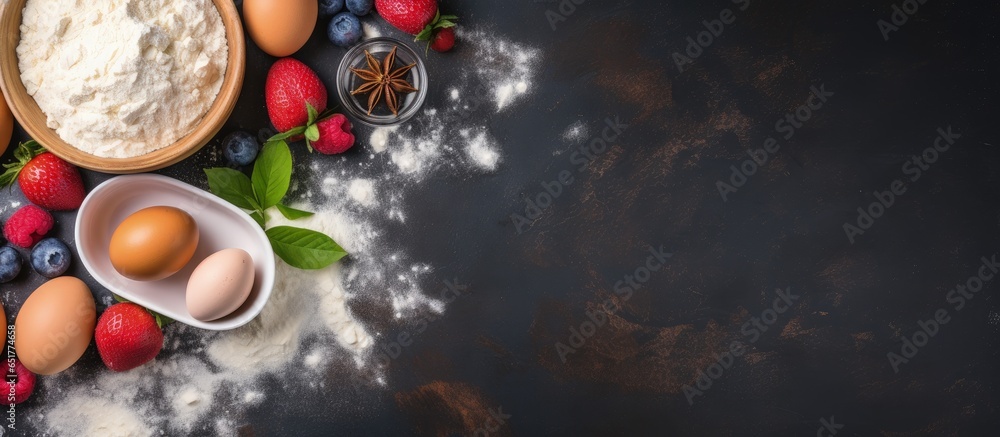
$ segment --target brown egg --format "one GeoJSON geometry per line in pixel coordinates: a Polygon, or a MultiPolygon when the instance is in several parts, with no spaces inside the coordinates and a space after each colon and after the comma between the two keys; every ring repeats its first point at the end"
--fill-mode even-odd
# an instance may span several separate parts
{"type": "Polygon", "coordinates": [[[51,375],[65,370],[77,361],[85,352],[93,336],[96,324],[96,309],[93,297],[85,283],[74,277],[64,276],[50,280],[42,285],[31,294],[20,309],[15,322],[15,350],[19,359],[29,371],[42,375],[51,375]]]}
{"type": "Polygon", "coordinates": [[[8,147],[13,133],[14,118],[2,94],[0,94],[0,154],[4,153],[8,147]]]}
{"type": "Polygon", "coordinates": [[[286,57],[296,52],[305,45],[312,34],[318,20],[318,0],[244,0],[243,5],[243,14],[245,26],[253,41],[265,52],[276,57],[286,57]]]}
{"type": "Polygon", "coordinates": [[[177,208],[165,206],[157,206],[143,209],[132,214],[119,225],[111,237],[109,248],[109,254],[112,265],[121,275],[133,280],[142,281],[153,281],[166,278],[181,270],[191,259],[199,243],[199,232],[195,220],[186,212],[177,208]]]}

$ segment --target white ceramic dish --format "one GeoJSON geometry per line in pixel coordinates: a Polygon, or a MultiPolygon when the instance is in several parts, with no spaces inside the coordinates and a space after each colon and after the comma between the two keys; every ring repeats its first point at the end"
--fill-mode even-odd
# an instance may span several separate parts
{"type": "Polygon", "coordinates": [[[275,261],[272,249],[264,231],[245,213],[217,196],[168,177],[150,174],[114,177],[92,190],[79,209],[76,222],[75,236],[81,262],[97,281],[119,296],[185,324],[209,330],[230,330],[248,323],[260,313],[272,291],[275,273],[275,261]],[[179,272],[163,280],[148,282],[133,281],[118,274],[111,264],[108,252],[111,237],[115,229],[126,217],[143,208],[159,205],[172,206],[188,212],[196,220],[200,233],[198,247],[190,263],[179,272]],[[233,313],[220,319],[206,322],[194,319],[187,310],[185,300],[187,281],[195,267],[209,255],[226,248],[242,248],[254,258],[255,278],[253,288],[246,302],[233,313]]]}

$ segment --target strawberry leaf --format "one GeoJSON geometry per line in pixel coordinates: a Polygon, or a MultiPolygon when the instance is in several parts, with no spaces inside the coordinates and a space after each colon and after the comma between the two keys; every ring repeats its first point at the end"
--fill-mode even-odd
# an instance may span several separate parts
{"type": "Polygon", "coordinates": [[[316,120],[317,120],[318,114],[317,110],[307,101],[306,104],[308,117],[307,126],[313,126],[316,120]]]}
{"type": "Polygon", "coordinates": [[[433,25],[428,25],[420,32],[416,35],[414,41],[429,41],[433,33],[433,25]]]}
{"type": "Polygon", "coordinates": [[[174,322],[174,320],[168,317],[158,313],[151,311],[147,309],[154,317],[157,324],[159,328],[163,328],[168,325],[174,322]]]}
{"type": "Polygon", "coordinates": [[[319,129],[317,125],[312,124],[306,129],[304,134],[306,139],[312,142],[318,141],[320,137],[319,129]]]}
{"type": "Polygon", "coordinates": [[[269,143],[283,141],[295,136],[303,134],[307,128],[304,126],[299,126],[301,127],[296,127],[286,132],[278,134],[268,139],[267,144],[264,145],[271,144],[269,143]]]}
{"type": "Polygon", "coordinates": [[[3,166],[6,170],[0,177],[0,187],[5,186],[12,186],[17,179],[22,169],[36,156],[46,151],[40,144],[33,140],[20,143],[14,154],[16,162],[4,164],[3,166]]]}
{"type": "Polygon", "coordinates": [[[120,303],[124,303],[129,302],[128,300],[116,294],[112,293],[114,300],[120,303]]]}

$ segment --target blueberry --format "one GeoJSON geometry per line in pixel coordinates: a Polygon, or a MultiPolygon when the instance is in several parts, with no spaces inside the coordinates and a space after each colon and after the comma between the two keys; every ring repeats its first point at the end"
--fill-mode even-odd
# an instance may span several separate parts
{"type": "Polygon", "coordinates": [[[343,47],[349,47],[359,41],[362,35],[360,20],[354,15],[348,12],[342,12],[334,17],[329,26],[328,31],[328,37],[334,44],[343,47]]]}
{"type": "Polygon", "coordinates": [[[49,278],[54,278],[59,276],[66,272],[69,267],[71,260],[71,252],[65,243],[55,238],[46,238],[37,243],[30,255],[32,267],[40,274],[49,278]]]}
{"type": "Polygon", "coordinates": [[[21,270],[23,261],[20,252],[10,246],[6,246],[0,249],[0,283],[6,283],[17,277],[21,270]]]}
{"type": "Polygon", "coordinates": [[[225,158],[233,164],[240,166],[245,166],[250,164],[256,159],[259,149],[257,138],[249,133],[242,131],[237,131],[228,135],[223,141],[225,158]]]}
{"type": "Polygon", "coordinates": [[[373,6],[373,0],[346,0],[346,5],[348,10],[352,13],[357,16],[363,16],[368,14],[371,10],[373,6]]]}
{"type": "Polygon", "coordinates": [[[327,16],[331,16],[339,12],[343,9],[344,5],[344,0],[319,0],[319,11],[320,15],[327,16]]]}

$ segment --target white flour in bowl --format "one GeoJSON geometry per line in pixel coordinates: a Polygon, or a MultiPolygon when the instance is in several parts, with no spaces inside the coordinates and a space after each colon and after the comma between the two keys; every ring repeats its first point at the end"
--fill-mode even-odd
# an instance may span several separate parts
{"type": "Polygon", "coordinates": [[[220,13],[211,0],[109,0],[68,2],[61,0],[28,0],[24,9],[17,55],[23,84],[47,117],[47,123],[64,141],[81,150],[100,157],[121,158],[140,156],[168,146],[194,130],[213,104],[221,88],[227,66],[228,48],[224,25],[220,13]]]}

